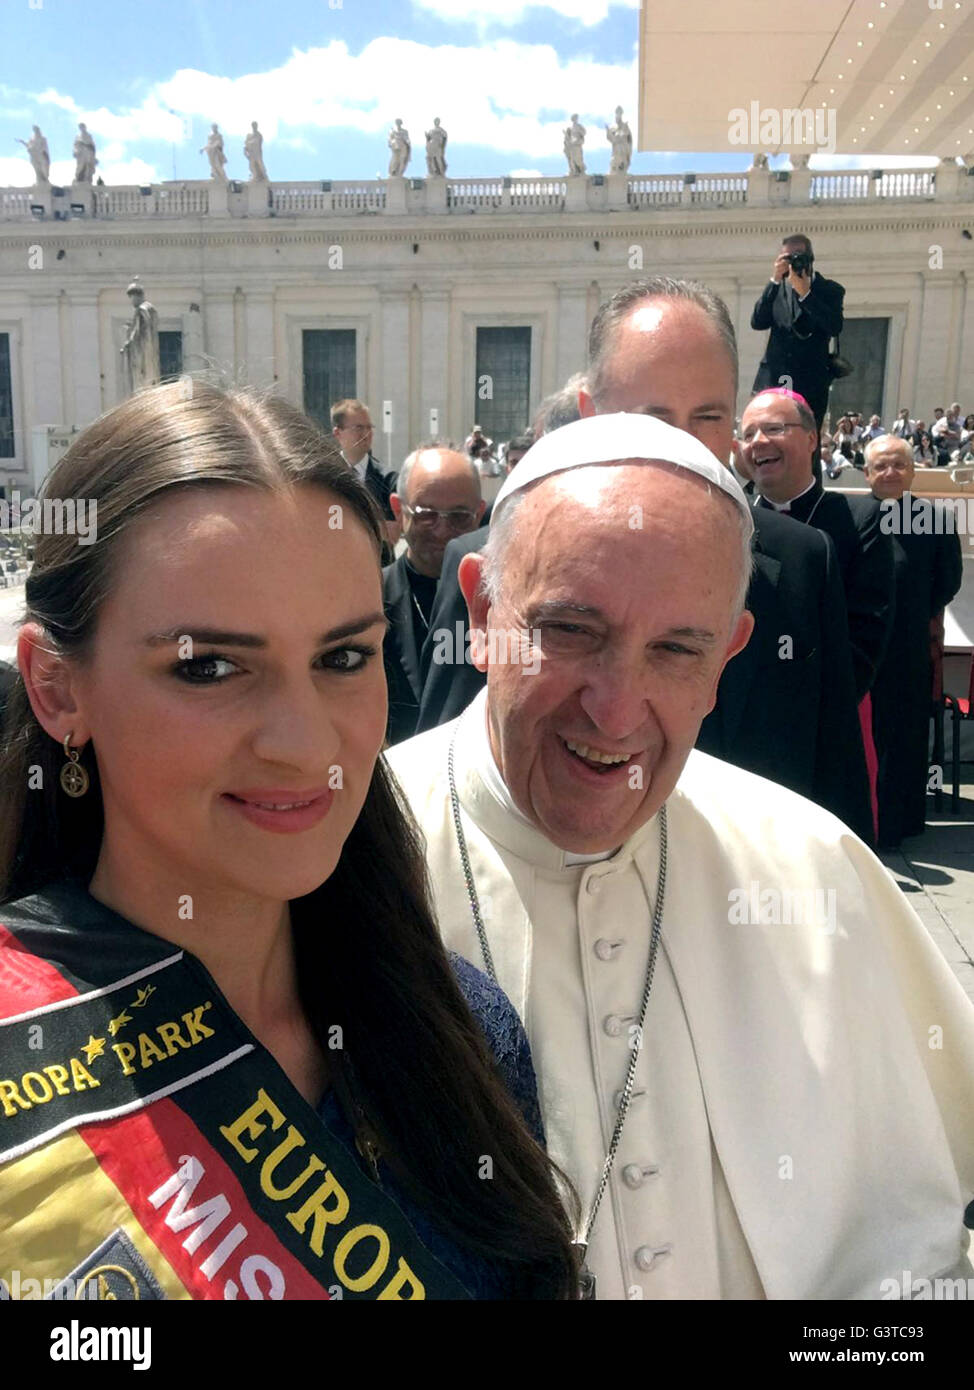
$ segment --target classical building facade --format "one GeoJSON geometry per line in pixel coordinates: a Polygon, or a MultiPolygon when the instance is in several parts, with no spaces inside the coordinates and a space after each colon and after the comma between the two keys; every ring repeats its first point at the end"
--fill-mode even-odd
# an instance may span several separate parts
{"type": "Polygon", "coordinates": [[[741,175],[611,175],[534,179],[392,178],[363,183],[172,183],[143,188],[75,186],[0,190],[0,482],[28,491],[47,469],[43,427],[82,428],[126,393],[121,349],[131,312],[125,288],[137,273],[158,315],[163,377],[209,371],[228,381],[275,387],[323,421],[331,401],[350,394],[367,400],[377,425],[376,453],[393,466],[431,431],[462,439],[476,420],[496,440],[522,429],[539,400],[584,366],[588,326],[600,301],[635,275],[656,272],[703,278],[727,300],[740,339],[742,406],[765,342],[748,324],[783,234],[802,230],[813,239],[817,267],[846,286],[847,327],[841,345],[857,372],[834,387],[834,404],[892,417],[901,404],[928,421],[934,406],[957,400],[974,410],[974,181],[965,165],[946,160],[936,170],[821,174],[799,167],[783,175],[758,166],[741,175]]]}

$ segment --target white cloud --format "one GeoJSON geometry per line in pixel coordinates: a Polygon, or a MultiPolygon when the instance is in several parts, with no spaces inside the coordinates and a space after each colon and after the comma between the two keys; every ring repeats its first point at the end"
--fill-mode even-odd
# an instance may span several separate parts
{"type": "MultiPolygon", "coordinates": [[[[440,116],[453,144],[480,144],[533,156],[561,153],[563,126],[576,109],[591,127],[590,147],[609,156],[602,126],[609,121],[620,100],[631,114],[636,108],[636,63],[608,63],[586,58],[562,60],[552,45],[499,40],[488,44],[432,46],[395,38],[378,38],[354,56],[340,40],[320,48],[295,52],[276,70],[234,78],[217,77],[192,69],[182,69],[156,90],[162,105],[202,120],[217,120],[225,136],[241,140],[255,118],[268,141],[268,158],[275,137],[283,130],[313,131],[349,127],[375,135],[384,149],[385,134],[395,117],[402,117],[413,138],[415,161],[434,113],[440,116]],[[542,119],[541,112],[564,111],[558,119],[542,119]]],[[[328,147],[318,140],[315,145],[323,155],[328,147]]]]}
{"type": "MultiPolygon", "coordinates": [[[[138,164],[145,142],[173,144],[183,152],[182,169],[203,179],[209,174],[206,159],[199,152],[211,121],[217,121],[225,138],[230,177],[246,177],[243,140],[255,118],[266,138],[265,156],[272,179],[274,142],[314,154],[317,167],[308,173],[328,176],[330,139],[351,128],[375,138],[375,165],[387,165],[386,135],[395,117],[402,117],[413,139],[412,174],[424,172],[424,133],[438,114],[451,137],[446,158],[457,145],[480,145],[510,153],[526,165],[545,156],[562,157],[562,131],[575,110],[589,130],[587,154],[593,170],[607,168],[609,151],[603,128],[620,101],[634,124],[638,86],[635,61],[611,63],[588,57],[562,59],[553,45],[495,39],[488,43],[438,46],[381,36],[354,55],[343,40],[307,50],[295,49],[279,67],[230,79],[188,67],[150,89],[139,107],[87,108],[56,88],[28,94],[43,130],[46,107],[86,123],[98,145],[99,175],[114,182],[122,164],[138,164]]],[[[30,182],[30,167],[24,159],[24,177],[13,182],[30,182]]],[[[51,146],[55,158],[71,151],[51,146]]],[[[507,0],[502,0],[502,12],[514,12],[507,0]]]]}
{"type": "Polygon", "coordinates": [[[540,178],[545,176],[539,169],[512,169],[510,172],[510,177],[515,178],[540,178]]]}
{"type": "Polygon", "coordinates": [[[510,26],[538,16],[538,11],[553,10],[562,18],[575,21],[587,27],[592,27],[603,22],[608,16],[610,6],[637,10],[640,0],[558,0],[558,4],[548,4],[543,0],[414,0],[415,7],[433,13],[440,19],[456,22],[471,22],[483,28],[491,24],[510,26]]]}

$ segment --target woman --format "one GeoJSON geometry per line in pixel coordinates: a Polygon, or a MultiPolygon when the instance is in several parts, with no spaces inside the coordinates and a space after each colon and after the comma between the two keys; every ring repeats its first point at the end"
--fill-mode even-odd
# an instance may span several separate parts
{"type": "Polygon", "coordinates": [[[97,503],[97,542],[87,545],[64,533],[38,537],[0,775],[0,1014],[40,1028],[46,1051],[5,1056],[0,1115],[0,1204],[24,1204],[18,1251],[0,1247],[0,1279],[27,1250],[46,1249],[36,1277],[93,1278],[91,1263],[111,1238],[110,1280],[132,1278],[160,1297],[574,1297],[577,1278],[569,1225],[543,1148],[525,1036],[506,998],[468,964],[446,957],[429,909],[422,851],[379,753],[386,721],[379,521],[365,490],[318,429],[291,405],[196,384],[188,401],[177,383],[144,392],[101,418],[77,440],[52,473],[45,494],[97,503]]]}
{"type": "Polygon", "coordinates": [[[937,465],[937,453],[934,447],[929,432],[921,430],[913,451],[915,464],[920,467],[933,467],[937,465]]]}

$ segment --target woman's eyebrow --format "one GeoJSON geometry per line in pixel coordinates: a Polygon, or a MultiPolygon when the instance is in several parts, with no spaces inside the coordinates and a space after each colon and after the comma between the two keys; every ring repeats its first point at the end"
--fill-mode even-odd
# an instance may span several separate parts
{"type": "MultiPolygon", "coordinates": [[[[267,639],[257,634],[203,627],[186,626],[174,627],[163,632],[149,634],[145,639],[145,644],[152,647],[174,644],[189,639],[195,644],[240,647],[260,650],[268,646],[267,639]]],[[[376,625],[389,626],[383,611],[378,611],[336,626],[320,636],[319,643],[325,644],[358,634],[376,625]]]]}

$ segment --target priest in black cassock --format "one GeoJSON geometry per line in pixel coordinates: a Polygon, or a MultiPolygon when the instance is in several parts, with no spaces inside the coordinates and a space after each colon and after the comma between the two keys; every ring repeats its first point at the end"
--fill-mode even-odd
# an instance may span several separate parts
{"type": "Polygon", "coordinates": [[[878,759],[879,845],[893,849],[904,838],[924,831],[932,686],[931,622],[959,591],[962,579],[962,552],[951,502],[911,496],[910,490],[916,470],[909,442],[886,434],[870,442],[865,451],[865,471],[873,496],[880,502],[882,528],[891,535],[895,567],[895,615],[889,644],[872,689],[872,728],[878,759]]]}

